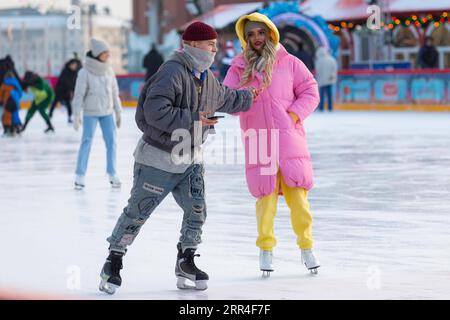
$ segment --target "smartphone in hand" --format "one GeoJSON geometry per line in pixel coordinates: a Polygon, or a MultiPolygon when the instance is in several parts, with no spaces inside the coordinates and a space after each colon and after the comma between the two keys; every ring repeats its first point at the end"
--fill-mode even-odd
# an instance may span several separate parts
{"type": "Polygon", "coordinates": [[[211,117],[206,118],[209,120],[217,120],[225,117],[223,116],[213,116],[211,117]]]}

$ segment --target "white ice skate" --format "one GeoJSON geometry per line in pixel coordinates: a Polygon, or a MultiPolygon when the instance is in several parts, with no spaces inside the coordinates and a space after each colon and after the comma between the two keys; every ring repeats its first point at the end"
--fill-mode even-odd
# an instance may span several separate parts
{"type": "Polygon", "coordinates": [[[85,178],[86,177],[77,175],[75,179],[74,185],[76,190],[83,190],[85,186],[85,178]]]}
{"type": "Polygon", "coordinates": [[[120,188],[121,186],[121,182],[117,176],[109,176],[109,181],[111,185],[112,188],[120,188]]]}
{"type": "Polygon", "coordinates": [[[270,276],[270,272],[271,272],[275,271],[273,266],[272,261],[273,256],[272,251],[266,250],[262,250],[261,248],[260,253],[259,260],[260,266],[260,270],[264,273],[262,274],[263,278],[271,277],[270,276]]]}
{"type": "Polygon", "coordinates": [[[320,263],[315,257],[311,249],[306,249],[308,250],[301,250],[301,260],[302,262],[311,273],[312,274],[318,274],[318,268],[320,267],[320,263]]]}

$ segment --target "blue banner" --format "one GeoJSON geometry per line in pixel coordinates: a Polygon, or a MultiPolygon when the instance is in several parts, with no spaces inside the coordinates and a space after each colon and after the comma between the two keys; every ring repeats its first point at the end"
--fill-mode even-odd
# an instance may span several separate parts
{"type": "Polygon", "coordinates": [[[385,103],[408,104],[438,104],[446,105],[450,104],[450,72],[413,72],[401,72],[397,73],[393,72],[385,73],[376,72],[358,73],[360,72],[340,74],[338,78],[336,99],[338,103],[385,103]]]}

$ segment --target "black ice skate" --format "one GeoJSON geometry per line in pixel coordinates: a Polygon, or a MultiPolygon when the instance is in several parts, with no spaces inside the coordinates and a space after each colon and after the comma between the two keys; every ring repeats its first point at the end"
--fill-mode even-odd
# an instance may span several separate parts
{"type": "Polygon", "coordinates": [[[186,248],[183,254],[180,242],[177,246],[178,250],[177,260],[175,270],[175,274],[177,278],[177,288],[182,289],[186,289],[207,290],[207,282],[209,278],[207,274],[201,270],[197,268],[194,262],[194,257],[201,255],[195,254],[196,249],[192,248],[186,248]],[[196,286],[191,286],[185,283],[187,279],[193,282],[196,286]]]}
{"type": "Polygon", "coordinates": [[[120,271],[123,267],[122,260],[124,253],[115,251],[111,251],[104,265],[100,275],[101,281],[99,286],[99,290],[106,293],[110,294],[114,294],[117,289],[121,286],[122,280],[120,275],[120,271]]]}
{"type": "Polygon", "coordinates": [[[51,133],[55,133],[55,131],[53,127],[51,126],[50,126],[43,132],[48,134],[51,133]]]}

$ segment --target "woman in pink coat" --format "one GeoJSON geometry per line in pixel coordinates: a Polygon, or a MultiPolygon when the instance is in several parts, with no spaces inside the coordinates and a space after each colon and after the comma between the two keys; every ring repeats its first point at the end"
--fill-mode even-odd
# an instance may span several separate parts
{"type": "Polygon", "coordinates": [[[277,208],[277,199],[279,194],[283,194],[291,212],[292,227],[297,236],[297,244],[301,251],[302,263],[315,274],[320,265],[313,255],[312,220],[307,195],[313,184],[313,173],[310,153],[308,151],[303,123],[319,104],[318,86],[313,76],[301,61],[287,52],[279,42],[279,33],[275,25],[265,15],[254,13],[240,18],[236,25],[236,31],[244,52],[234,59],[223,84],[233,88],[255,87],[260,90],[260,94],[249,111],[239,114],[245,150],[246,176],[249,190],[253,196],[257,198],[256,209],[258,236],[256,244],[260,249],[260,268],[265,276],[274,270],[272,262],[272,250],[276,243],[273,226],[277,208]]]}

